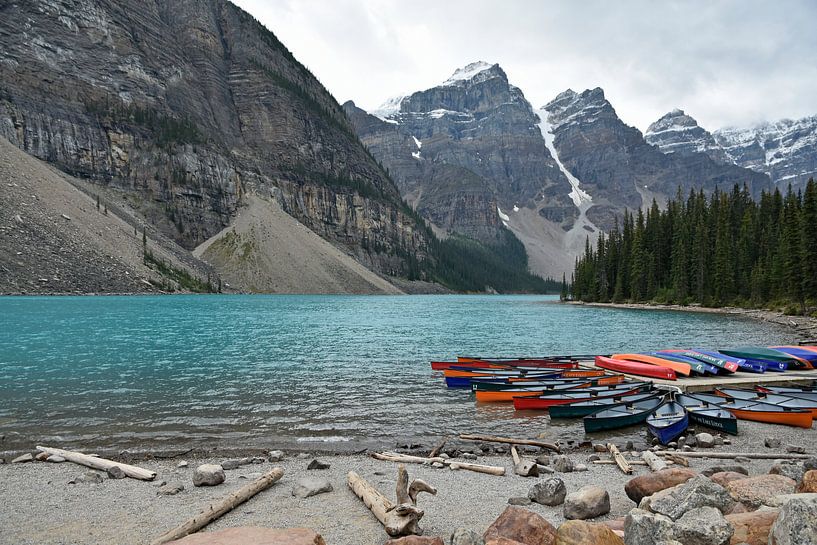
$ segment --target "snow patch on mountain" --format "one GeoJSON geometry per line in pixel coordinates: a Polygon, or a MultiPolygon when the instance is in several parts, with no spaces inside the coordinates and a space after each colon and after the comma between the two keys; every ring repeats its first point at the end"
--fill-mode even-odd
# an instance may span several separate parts
{"type": "Polygon", "coordinates": [[[458,85],[465,81],[471,80],[476,76],[481,73],[492,68],[494,65],[488,63],[483,61],[476,61],[456,70],[453,75],[441,84],[443,86],[447,86],[458,85]]]}
{"type": "Polygon", "coordinates": [[[377,117],[384,121],[395,124],[399,123],[395,120],[391,118],[399,112],[403,101],[408,95],[402,95],[394,97],[388,99],[377,108],[367,113],[369,113],[377,117]]]}
{"type": "Polygon", "coordinates": [[[540,120],[538,127],[545,141],[546,146],[559,168],[566,177],[572,188],[569,195],[575,206],[583,212],[592,204],[592,197],[585,191],[581,189],[581,183],[563,164],[560,159],[554,144],[555,137],[548,119],[549,115],[548,111],[543,108],[535,112],[538,116],[540,120]]]}

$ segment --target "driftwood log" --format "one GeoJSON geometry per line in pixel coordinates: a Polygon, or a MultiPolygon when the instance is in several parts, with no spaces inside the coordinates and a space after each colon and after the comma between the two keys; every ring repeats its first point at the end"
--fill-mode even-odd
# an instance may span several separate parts
{"type": "MultiPolygon", "coordinates": [[[[596,460],[591,463],[598,465],[618,465],[616,461],[612,460],[596,460]]],[[[645,461],[641,460],[628,460],[628,464],[632,466],[646,466],[648,465],[645,461]]],[[[668,465],[674,465],[675,462],[669,461],[664,462],[668,465]]]]}
{"type": "Polygon", "coordinates": [[[518,475],[526,477],[539,475],[538,465],[533,461],[523,459],[519,454],[515,445],[511,445],[511,453],[514,464],[514,472],[518,475]]]}
{"type": "Polygon", "coordinates": [[[609,443],[607,446],[612,458],[621,470],[623,472],[626,474],[632,474],[633,470],[630,464],[624,457],[619,450],[615,444],[609,443]]]}
{"type": "Polygon", "coordinates": [[[422,491],[436,496],[436,489],[424,481],[416,479],[409,484],[409,475],[403,464],[398,467],[398,475],[396,485],[396,503],[392,502],[373,486],[352,470],[347,474],[347,483],[350,489],[358,496],[377,519],[382,523],[387,534],[392,537],[422,533],[417,524],[425,512],[417,507],[417,495],[422,491]]]}
{"type": "Polygon", "coordinates": [[[706,452],[700,451],[676,453],[672,453],[664,451],[658,451],[658,454],[672,459],[679,458],[702,458],[725,459],[733,459],[739,457],[751,459],[809,459],[814,455],[787,453],[745,453],[723,452],[706,452]]]}
{"type": "Polygon", "coordinates": [[[381,453],[371,453],[372,457],[379,460],[402,463],[426,464],[439,463],[443,464],[454,470],[460,469],[500,476],[505,475],[505,468],[502,467],[460,462],[454,460],[438,457],[424,457],[388,452],[381,453]]]}
{"type": "Polygon", "coordinates": [[[488,435],[466,434],[462,434],[458,437],[463,441],[484,442],[494,442],[515,445],[535,446],[556,452],[560,452],[558,445],[551,443],[542,441],[499,437],[488,435]]]}
{"type": "Polygon", "coordinates": [[[222,500],[211,504],[199,514],[188,520],[178,527],[174,528],[152,541],[150,545],[161,545],[196,532],[218,518],[272,485],[283,477],[283,470],[279,468],[274,468],[254,481],[234,492],[222,500]]]}
{"type": "Polygon", "coordinates": [[[439,455],[444,447],[448,440],[448,438],[446,435],[441,441],[429,454],[429,457],[433,458],[439,456],[439,455]]]}
{"type": "Polygon", "coordinates": [[[642,460],[648,465],[651,471],[659,471],[667,468],[667,462],[654,453],[650,451],[644,451],[641,456],[642,460]]]}
{"type": "Polygon", "coordinates": [[[150,481],[156,477],[156,472],[130,465],[116,462],[94,456],[88,455],[82,453],[55,448],[37,446],[36,449],[51,456],[53,455],[60,456],[71,462],[88,467],[105,471],[115,466],[120,467],[126,476],[136,479],[150,481]]]}

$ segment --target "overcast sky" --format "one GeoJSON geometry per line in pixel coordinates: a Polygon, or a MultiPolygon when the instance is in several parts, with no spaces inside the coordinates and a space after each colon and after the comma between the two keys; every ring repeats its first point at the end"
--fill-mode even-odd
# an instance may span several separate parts
{"type": "Polygon", "coordinates": [[[417,0],[233,0],[272,30],[305,66],[309,68],[341,103],[351,98],[364,109],[373,109],[389,97],[432,87],[446,79],[456,68],[477,60],[499,63],[535,108],[541,106],[567,87],[578,91],[601,86],[623,121],[642,129],[671,109],[679,106],[710,130],[729,125],[747,125],[758,121],[817,114],[817,2],[808,0],[726,1],[671,1],[417,0]]]}

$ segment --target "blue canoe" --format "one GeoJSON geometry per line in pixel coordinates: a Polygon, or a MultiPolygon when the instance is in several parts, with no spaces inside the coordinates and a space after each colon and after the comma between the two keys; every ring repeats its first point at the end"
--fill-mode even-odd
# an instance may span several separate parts
{"type": "Polygon", "coordinates": [[[748,360],[744,358],[733,357],[719,352],[703,349],[694,349],[694,351],[706,355],[722,359],[729,362],[732,362],[738,365],[740,371],[745,371],[759,373],[765,373],[767,369],[767,364],[756,360],[748,360]]]}
{"type": "Polygon", "coordinates": [[[716,375],[720,369],[714,365],[691,357],[685,356],[677,352],[667,351],[656,351],[648,353],[650,355],[689,364],[695,373],[703,374],[707,373],[716,375]]]}
{"type": "Polygon", "coordinates": [[[684,433],[688,426],[688,417],[687,412],[683,406],[675,402],[671,401],[664,403],[655,409],[647,418],[647,425],[650,432],[660,441],[662,445],[666,445],[671,442],[684,433]]]}

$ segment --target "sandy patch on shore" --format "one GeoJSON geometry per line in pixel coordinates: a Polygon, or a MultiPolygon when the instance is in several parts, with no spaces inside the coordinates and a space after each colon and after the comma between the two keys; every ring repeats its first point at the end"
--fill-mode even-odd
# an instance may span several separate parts
{"type": "MultiPolygon", "coordinates": [[[[218,463],[224,458],[191,459],[189,468],[176,468],[178,460],[143,461],[136,464],[159,472],[158,480],[184,483],[185,490],[174,496],[157,496],[155,484],[131,480],[105,480],[100,484],[66,484],[88,470],[70,463],[56,464],[38,462],[0,466],[0,531],[1,544],[146,544],[166,530],[196,514],[210,502],[223,497],[248,482],[239,476],[266,471],[278,465],[286,471],[283,478],[274,486],[209,526],[207,530],[249,525],[272,527],[308,526],[322,534],[329,545],[381,545],[387,538],[381,526],[345,484],[347,471],[354,470],[393,498],[396,464],[378,461],[364,455],[323,455],[319,458],[331,464],[330,470],[306,471],[310,459],[289,454],[282,463],[249,465],[228,472],[225,484],[208,488],[194,488],[191,483],[193,467],[204,462],[218,463]],[[330,479],[335,491],[305,499],[295,499],[290,492],[297,479],[308,476],[330,479]]],[[[480,456],[479,463],[506,466],[507,474],[501,477],[414,465],[407,466],[411,476],[425,479],[440,490],[436,497],[421,495],[420,505],[427,513],[421,524],[427,535],[441,535],[447,540],[456,527],[464,526],[483,532],[507,505],[508,497],[524,496],[535,480],[512,475],[510,456],[480,456]]],[[[733,443],[706,452],[783,452],[787,444],[804,445],[812,454],[817,444],[817,431],[740,421],[740,436],[730,438],[733,443]],[[766,436],[780,437],[783,447],[774,450],[763,447],[766,436]]],[[[591,467],[588,472],[560,474],[569,492],[591,483],[605,487],[611,495],[611,513],[602,519],[622,517],[635,505],[625,496],[623,487],[629,478],[614,467],[588,464],[589,452],[585,450],[569,454],[576,463],[586,463],[591,467]]],[[[557,526],[563,521],[562,508],[534,504],[529,507],[557,526]]],[[[696,470],[734,463],[728,460],[691,459],[691,467],[696,470]]],[[[751,474],[767,473],[774,460],[759,460],[744,464],[751,474]]],[[[634,476],[648,472],[645,466],[636,466],[634,476]]]]}

